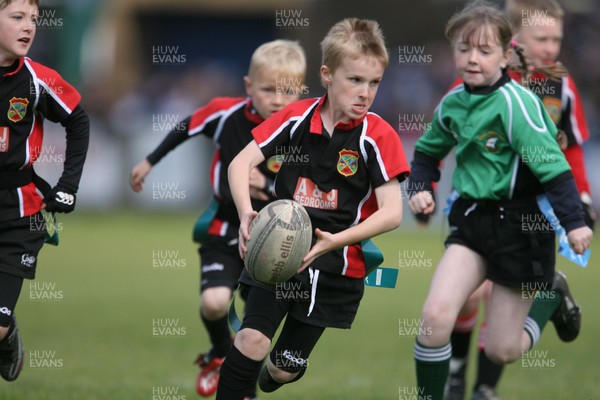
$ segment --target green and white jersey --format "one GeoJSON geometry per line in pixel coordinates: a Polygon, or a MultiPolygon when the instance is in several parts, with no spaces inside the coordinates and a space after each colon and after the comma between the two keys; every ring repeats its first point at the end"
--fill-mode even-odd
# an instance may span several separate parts
{"type": "Polygon", "coordinates": [[[444,96],[435,110],[433,120],[429,128],[416,143],[415,150],[441,161],[456,146],[456,168],[453,175],[453,186],[463,198],[499,200],[523,197],[541,191],[541,185],[571,169],[556,141],[556,128],[538,97],[530,91],[512,80],[505,72],[501,79],[491,87],[470,89],[463,84],[454,88],[444,96]]]}

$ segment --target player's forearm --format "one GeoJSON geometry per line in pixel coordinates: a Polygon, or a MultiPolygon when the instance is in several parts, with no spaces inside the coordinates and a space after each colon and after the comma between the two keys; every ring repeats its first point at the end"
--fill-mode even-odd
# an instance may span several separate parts
{"type": "Polygon", "coordinates": [[[253,211],[250,195],[250,172],[266,159],[257,143],[253,140],[237,155],[231,163],[228,169],[228,176],[232,197],[236,206],[240,220],[245,215],[253,211]]]}
{"type": "Polygon", "coordinates": [[[89,132],[90,128],[88,116],[80,106],[79,105],[67,119],[61,123],[65,128],[67,135],[65,156],[64,169],[58,183],[61,187],[72,191],[77,192],[87,153],[89,142],[89,132]]]}
{"type": "Polygon", "coordinates": [[[543,188],[561,224],[567,232],[580,227],[586,226],[584,219],[584,214],[581,203],[573,177],[570,170],[554,178],[547,183],[543,184],[543,188]]]}
{"type": "Polygon", "coordinates": [[[361,242],[362,241],[379,235],[397,228],[402,220],[402,204],[398,207],[394,207],[382,208],[377,211],[368,218],[359,224],[340,232],[335,235],[338,243],[337,249],[348,245],[361,242]]]}
{"type": "Polygon", "coordinates": [[[374,190],[378,204],[378,210],[361,223],[336,234],[337,238],[340,242],[340,247],[359,242],[365,240],[396,228],[400,225],[402,218],[402,200],[399,183],[395,178],[374,190]]]}
{"type": "Polygon", "coordinates": [[[252,212],[252,203],[250,199],[250,172],[254,167],[242,152],[235,157],[229,166],[227,173],[229,181],[229,187],[231,190],[231,197],[232,197],[238,212],[238,215],[241,220],[244,215],[252,212]]]}
{"type": "Polygon", "coordinates": [[[167,154],[189,138],[188,129],[191,118],[188,117],[171,130],[161,143],[157,146],[155,150],[146,157],[146,160],[153,166],[157,163],[167,154]]]}
{"type": "Polygon", "coordinates": [[[440,161],[433,157],[419,151],[415,151],[411,167],[411,175],[409,178],[407,191],[408,190],[410,196],[411,196],[418,192],[426,190],[433,193],[433,183],[439,181],[440,177],[440,171],[439,169],[440,161]]]}

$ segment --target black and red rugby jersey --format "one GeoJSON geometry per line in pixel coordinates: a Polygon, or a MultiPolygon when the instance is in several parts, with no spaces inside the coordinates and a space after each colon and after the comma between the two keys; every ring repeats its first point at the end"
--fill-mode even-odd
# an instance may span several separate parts
{"type": "MultiPolygon", "coordinates": [[[[159,162],[167,153],[186,140],[201,133],[212,140],[218,148],[213,158],[210,170],[210,179],[214,195],[219,202],[219,209],[209,228],[209,234],[219,236],[238,237],[239,218],[232,198],[227,175],[229,165],[235,156],[254,139],[251,130],[263,121],[262,117],[253,109],[250,98],[241,98],[220,97],[212,100],[205,106],[198,109],[168,134],[161,144],[146,158],[153,165],[159,162]]],[[[272,159],[261,164],[258,168],[267,178],[273,180],[280,166],[272,159]]],[[[260,209],[265,206],[268,202],[253,200],[253,207],[260,209]]]]}
{"type": "Polygon", "coordinates": [[[30,179],[27,184],[11,187],[10,181],[18,174],[22,175],[31,169],[43,148],[43,119],[61,123],[67,131],[67,147],[63,173],[59,181],[60,187],[76,192],[78,187],[86,155],[89,137],[89,120],[79,105],[81,98],[80,94],[55,71],[28,58],[19,58],[12,66],[0,68],[0,174],[4,182],[0,183],[0,221],[21,218],[37,213],[40,209],[43,197],[40,191],[30,179]]]}
{"type": "MultiPolygon", "coordinates": [[[[345,123],[337,123],[331,136],[323,128],[320,111],[327,96],[315,99],[306,99],[293,103],[271,117],[252,131],[254,137],[266,159],[274,155],[280,161],[281,166],[275,182],[275,191],[278,198],[295,200],[305,207],[311,219],[313,230],[317,228],[327,232],[336,233],[358,224],[374,213],[378,208],[374,189],[392,179],[404,180],[410,173],[399,136],[390,125],[377,115],[369,112],[363,118],[345,123]]],[[[360,242],[325,254],[315,260],[311,266],[318,269],[355,278],[364,278],[365,266],[360,242]]]]}

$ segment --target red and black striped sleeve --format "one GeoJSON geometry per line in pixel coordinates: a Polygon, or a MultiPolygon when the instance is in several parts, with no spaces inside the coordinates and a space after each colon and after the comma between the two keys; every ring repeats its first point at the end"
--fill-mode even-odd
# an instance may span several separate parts
{"type": "Polygon", "coordinates": [[[369,113],[365,119],[366,127],[366,133],[364,139],[364,148],[367,153],[367,166],[369,170],[371,185],[375,188],[387,182],[392,179],[396,178],[401,182],[407,178],[410,174],[410,168],[406,158],[400,138],[397,132],[385,121],[375,114],[369,113]]]}
{"type": "Polygon", "coordinates": [[[277,147],[287,145],[290,141],[298,123],[304,120],[319,102],[319,99],[306,99],[292,103],[270,117],[252,130],[253,136],[266,159],[276,154],[277,147]]]}
{"type": "Polygon", "coordinates": [[[214,99],[206,105],[198,109],[191,115],[176,125],[167,135],[163,140],[146,158],[151,165],[158,163],[163,157],[182,143],[193,136],[203,134],[210,138],[214,138],[215,133],[218,131],[220,120],[238,106],[242,106],[246,103],[246,99],[240,98],[219,97],[214,99]]]}
{"type": "Polygon", "coordinates": [[[47,119],[53,122],[61,122],[71,115],[81,101],[81,96],[76,89],[63,79],[59,73],[52,69],[26,58],[25,63],[31,74],[37,95],[36,102],[36,110],[42,114],[47,119]]]}
{"type": "Polygon", "coordinates": [[[59,122],[66,130],[66,146],[63,172],[56,186],[77,192],[88,149],[90,126],[88,116],[80,105],[81,96],[76,89],[67,82],[54,70],[36,62],[26,59],[26,64],[32,76],[34,86],[36,90],[36,111],[41,113],[45,119],[55,122],[59,122]]]}

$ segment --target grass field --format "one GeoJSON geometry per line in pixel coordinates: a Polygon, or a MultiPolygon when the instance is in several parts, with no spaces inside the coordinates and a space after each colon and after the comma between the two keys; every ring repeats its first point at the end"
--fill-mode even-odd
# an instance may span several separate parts
{"type": "MultiPolygon", "coordinates": [[[[46,246],[40,254],[37,280],[25,282],[17,310],[26,350],[25,368],[19,380],[13,383],[0,382],[0,399],[31,400],[157,399],[186,400],[197,398],[194,387],[197,369],[192,363],[198,352],[208,349],[208,340],[198,318],[198,259],[195,245],[191,241],[191,227],[195,216],[187,214],[118,213],[77,214],[62,216],[61,246],[46,246]]],[[[407,334],[412,320],[418,318],[431,276],[442,252],[440,227],[433,226],[426,233],[401,229],[376,240],[386,255],[386,266],[400,266],[398,285],[395,290],[368,288],[352,331],[327,330],[311,357],[309,371],[302,380],[273,394],[259,397],[273,399],[364,399],[368,400],[410,398],[415,382],[412,350],[415,336],[407,334]],[[407,264],[406,259],[417,260],[407,264]]],[[[585,269],[568,264],[561,258],[558,267],[568,273],[571,285],[584,311],[583,330],[579,339],[570,345],[559,342],[552,326],[548,326],[538,346],[532,368],[519,361],[507,368],[500,385],[502,399],[596,399],[600,390],[598,354],[592,338],[600,336],[600,320],[593,306],[600,272],[592,265],[585,269]]],[[[596,238],[593,265],[600,251],[596,238]]]]}

